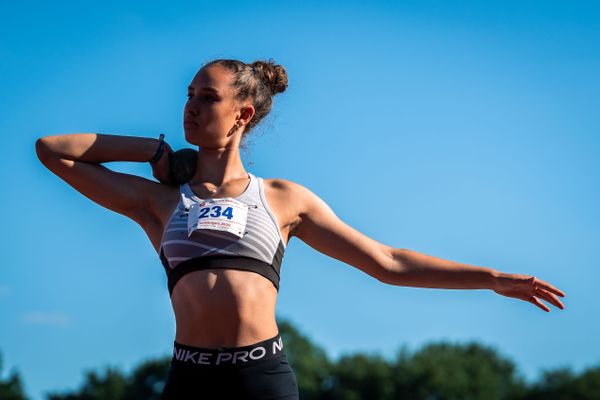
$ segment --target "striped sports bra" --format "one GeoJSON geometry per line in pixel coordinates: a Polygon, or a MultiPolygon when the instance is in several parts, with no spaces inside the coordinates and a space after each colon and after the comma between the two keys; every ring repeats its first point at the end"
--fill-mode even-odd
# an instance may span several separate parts
{"type": "MultiPolygon", "coordinates": [[[[237,197],[213,198],[214,200],[229,199],[246,204],[247,212],[245,227],[240,237],[224,231],[209,229],[188,229],[188,217],[190,212],[205,200],[209,202],[212,198],[202,199],[195,195],[188,183],[180,185],[180,200],[166,224],[161,240],[159,256],[167,275],[170,296],[176,284],[184,275],[195,270],[210,269],[235,269],[255,272],[269,279],[279,291],[279,286],[281,262],[286,248],[274,214],[268,206],[265,195],[263,179],[248,172],[250,181],[244,192],[237,197]]],[[[220,216],[227,215],[231,219],[231,206],[225,211],[221,214],[211,214],[220,216]]]]}

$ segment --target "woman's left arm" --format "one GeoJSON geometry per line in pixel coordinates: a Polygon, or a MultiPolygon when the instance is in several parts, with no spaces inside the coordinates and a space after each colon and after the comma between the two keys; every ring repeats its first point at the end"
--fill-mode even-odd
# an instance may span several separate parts
{"type": "Polygon", "coordinates": [[[556,295],[565,296],[564,292],[552,285],[540,279],[530,275],[505,273],[493,269],[465,264],[451,261],[405,249],[398,249],[390,248],[391,260],[388,268],[391,268],[391,283],[397,285],[436,288],[467,289],[490,289],[499,294],[529,302],[548,312],[551,310],[537,298],[539,297],[562,309],[565,307],[556,295]]]}
{"type": "Polygon", "coordinates": [[[504,273],[490,268],[471,265],[451,261],[405,249],[390,247],[372,239],[343,222],[324,201],[304,186],[287,181],[299,208],[299,221],[290,233],[320,252],[357,268],[384,283],[393,285],[432,288],[465,289],[490,289],[502,295],[527,301],[549,312],[548,307],[537,298],[541,298],[562,309],[564,307],[556,295],[564,297],[564,293],[550,284],[530,275],[504,273]]]}

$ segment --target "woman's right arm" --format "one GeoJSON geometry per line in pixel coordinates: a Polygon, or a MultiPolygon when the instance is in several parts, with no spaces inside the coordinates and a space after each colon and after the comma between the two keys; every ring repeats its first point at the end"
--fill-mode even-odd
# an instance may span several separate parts
{"type": "MultiPolygon", "coordinates": [[[[102,162],[121,161],[147,162],[154,156],[159,144],[159,139],[141,137],[88,133],[47,136],[39,138],[35,144],[37,156],[46,167],[83,195],[102,206],[132,219],[142,226],[152,216],[153,202],[160,190],[160,183],[139,176],[113,171],[102,165],[102,162]]],[[[165,165],[168,172],[168,159],[171,149],[166,143],[163,155],[157,164],[165,165]]]]}

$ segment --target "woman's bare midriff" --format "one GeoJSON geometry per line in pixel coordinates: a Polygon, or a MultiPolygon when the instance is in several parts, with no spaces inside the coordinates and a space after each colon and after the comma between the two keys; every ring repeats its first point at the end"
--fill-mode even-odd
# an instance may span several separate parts
{"type": "Polygon", "coordinates": [[[278,332],[275,317],[275,309],[277,297],[277,291],[272,282],[255,272],[228,269],[198,270],[187,274],[176,283],[171,299],[176,321],[176,335],[175,340],[179,343],[208,348],[245,346],[274,337],[278,332]]]}
{"type": "MultiPolygon", "coordinates": [[[[256,272],[220,268],[194,271],[186,274],[176,284],[170,297],[176,321],[176,331],[175,340],[179,343],[199,347],[210,348],[247,346],[274,337],[278,332],[275,316],[275,311],[278,292],[272,282],[256,272]]],[[[143,226],[157,253],[165,224],[179,201],[179,189],[162,185],[165,191],[164,198],[156,213],[159,217],[154,219],[143,226]]],[[[283,217],[277,203],[268,197],[273,195],[264,184],[268,204],[281,225],[283,217]]],[[[281,230],[283,238],[287,241],[287,231],[281,230]]],[[[243,191],[242,187],[237,192],[243,191]]]]}

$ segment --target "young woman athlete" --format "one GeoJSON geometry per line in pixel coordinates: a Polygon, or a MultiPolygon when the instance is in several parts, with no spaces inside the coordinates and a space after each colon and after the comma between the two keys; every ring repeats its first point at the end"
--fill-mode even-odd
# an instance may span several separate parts
{"type": "Polygon", "coordinates": [[[493,269],[454,262],[401,248],[393,248],[373,240],[340,220],[326,203],[303,185],[284,179],[264,179],[246,171],[240,157],[239,146],[242,139],[271,110],[272,96],[287,89],[287,76],[283,67],[272,62],[257,61],[249,64],[240,61],[218,59],[205,64],[190,82],[183,118],[186,142],[199,146],[195,172],[188,182],[178,185],[169,174],[171,148],[163,139],[97,134],[72,134],[41,137],[35,144],[38,157],[46,167],[91,200],[138,223],[147,234],[167,274],[169,291],[176,321],[173,357],[163,395],[164,399],[298,399],[298,388],[294,372],[288,363],[275,318],[275,310],[282,257],[290,238],[297,237],[318,251],[344,262],[387,284],[429,288],[490,289],[501,295],[527,301],[545,311],[550,309],[540,299],[562,309],[563,305],[556,295],[565,297],[561,290],[533,276],[505,273],[493,269]],[[150,162],[157,182],[133,175],[111,171],[100,164],[111,161],[150,162]]]}

